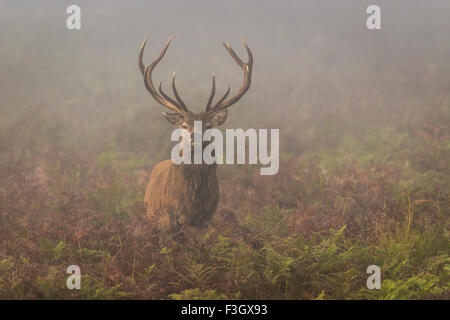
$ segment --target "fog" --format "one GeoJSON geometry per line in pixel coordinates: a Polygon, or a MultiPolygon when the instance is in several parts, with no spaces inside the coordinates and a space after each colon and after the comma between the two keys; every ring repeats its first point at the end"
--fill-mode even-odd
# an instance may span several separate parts
{"type": "MultiPolygon", "coordinates": [[[[448,95],[450,85],[449,67],[450,55],[450,2],[443,1],[376,1],[381,8],[382,30],[369,31],[366,27],[366,7],[374,1],[137,1],[125,3],[117,1],[76,1],[81,8],[81,30],[68,30],[64,24],[68,16],[66,9],[72,1],[2,1],[0,5],[0,87],[2,118],[16,131],[25,130],[12,124],[17,115],[26,112],[44,114],[51,122],[58,122],[69,145],[79,145],[79,151],[103,148],[112,140],[125,139],[124,147],[136,152],[169,143],[168,131],[170,127],[159,114],[164,108],[153,101],[144,87],[137,65],[137,53],[144,37],[150,37],[143,60],[149,65],[172,33],[175,37],[166,56],[153,73],[154,83],[161,79],[165,88],[169,88],[172,72],[177,71],[177,83],[181,96],[192,110],[199,111],[204,108],[210,90],[211,72],[216,74],[218,97],[230,83],[232,92],[239,88],[242,73],[220,43],[227,41],[245,61],[246,55],[240,40],[245,39],[253,52],[255,60],[252,87],[243,99],[231,108],[227,127],[281,128],[282,152],[301,152],[314,138],[313,130],[329,131],[329,136],[311,144],[331,143],[339,133],[331,121],[348,130],[378,121],[383,124],[399,120],[421,108],[433,108],[436,96],[448,95]],[[140,134],[131,133],[129,128],[141,129],[140,134]],[[401,114],[400,118],[391,119],[394,114],[401,114]],[[118,133],[117,125],[124,131],[118,133]]],[[[165,154],[158,155],[159,159],[169,156],[165,148],[165,154]]]]}

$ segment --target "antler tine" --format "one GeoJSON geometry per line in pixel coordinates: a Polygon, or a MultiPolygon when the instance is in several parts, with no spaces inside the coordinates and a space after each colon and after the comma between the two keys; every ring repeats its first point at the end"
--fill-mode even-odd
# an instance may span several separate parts
{"type": "Polygon", "coordinates": [[[244,63],[237,55],[228,43],[223,43],[226,49],[235,61],[241,68],[243,72],[243,82],[238,92],[232,97],[226,100],[225,99],[229,92],[229,88],[224,97],[215,104],[210,110],[210,112],[215,113],[219,111],[229,107],[235,103],[246,93],[249,88],[251,84],[252,69],[253,63],[253,56],[246,42],[242,41],[247,52],[248,56],[248,62],[244,63]]]}
{"type": "Polygon", "coordinates": [[[179,104],[185,112],[186,110],[187,112],[187,108],[186,106],[178,94],[175,83],[176,74],[174,71],[172,79],[172,89],[174,93],[175,97],[179,104]]]}
{"type": "Polygon", "coordinates": [[[178,102],[177,102],[174,100],[162,90],[162,80],[160,80],[158,88],[158,90],[162,96],[166,99],[171,103],[175,105],[180,108],[182,108],[183,107],[179,106],[178,102]]]}
{"type": "Polygon", "coordinates": [[[213,71],[212,76],[212,84],[211,91],[206,107],[206,111],[207,113],[210,109],[215,93],[215,75],[213,71]]]}
{"type": "Polygon", "coordinates": [[[224,101],[226,99],[230,92],[230,87],[228,84],[227,89],[225,93],[222,97],[222,98],[217,101],[216,105],[218,105],[224,101]]]}
{"type": "MultiPolygon", "coordinates": [[[[151,75],[153,70],[160,61],[164,56],[169,46],[173,36],[171,36],[157,58],[148,66],[145,67],[142,60],[143,56],[144,49],[147,41],[146,37],[143,42],[140,50],[139,57],[138,61],[139,67],[144,78],[144,82],[145,86],[154,99],[159,103],[167,108],[172,110],[178,113],[184,113],[187,109],[183,106],[178,105],[173,99],[167,99],[167,95],[163,94],[163,97],[158,93],[153,84],[151,75]]],[[[159,91],[162,92],[162,90],[159,91]]]]}
{"type": "Polygon", "coordinates": [[[142,63],[142,58],[144,54],[144,51],[145,45],[147,42],[147,38],[146,36],[143,42],[142,41],[141,49],[139,51],[139,55],[138,62],[140,71],[141,69],[142,76],[144,76],[145,68],[143,61],[142,63]]]}

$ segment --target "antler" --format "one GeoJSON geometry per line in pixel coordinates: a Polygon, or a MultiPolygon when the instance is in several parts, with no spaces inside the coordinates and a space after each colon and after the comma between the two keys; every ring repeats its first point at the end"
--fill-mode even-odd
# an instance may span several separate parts
{"type": "Polygon", "coordinates": [[[251,82],[252,71],[253,61],[253,57],[251,52],[246,42],[242,41],[244,45],[248,55],[248,62],[244,63],[237,55],[228,43],[223,43],[223,44],[229,53],[236,62],[241,68],[244,74],[243,78],[243,82],[239,90],[232,98],[226,99],[230,91],[230,87],[229,86],[223,97],[212,107],[211,106],[212,101],[215,93],[215,82],[214,73],[213,76],[212,87],[210,96],[206,107],[206,111],[212,114],[229,107],[235,103],[246,93],[250,86],[251,82]]]}
{"type": "Polygon", "coordinates": [[[188,111],[186,106],[179,96],[175,86],[175,73],[172,80],[172,88],[174,92],[175,97],[177,101],[174,100],[164,93],[161,87],[161,81],[158,88],[160,95],[155,88],[152,81],[152,71],[164,56],[168,48],[173,36],[171,36],[157,58],[149,66],[144,66],[142,59],[145,46],[147,41],[147,36],[143,42],[139,54],[138,64],[142,74],[144,78],[144,82],[145,86],[154,99],[159,103],[169,109],[178,113],[184,113],[188,111]]]}

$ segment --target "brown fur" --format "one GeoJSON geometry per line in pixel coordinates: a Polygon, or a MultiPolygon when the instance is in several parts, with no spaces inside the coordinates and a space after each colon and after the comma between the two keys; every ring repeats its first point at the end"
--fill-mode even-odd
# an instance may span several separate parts
{"type": "Polygon", "coordinates": [[[144,200],[147,208],[147,216],[152,220],[156,221],[160,230],[169,230],[178,229],[181,225],[200,226],[211,219],[217,207],[219,196],[219,192],[218,181],[216,175],[216,165],[206,165],[184,164],[176,165],[170,160],[166,160],[156,165],[152,172],[149,182],[147,186],[144,200]]]}

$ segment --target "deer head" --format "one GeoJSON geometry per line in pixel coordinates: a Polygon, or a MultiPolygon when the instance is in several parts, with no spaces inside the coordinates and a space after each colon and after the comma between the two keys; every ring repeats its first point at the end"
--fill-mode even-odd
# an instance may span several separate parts
{"type": "Polygon", "coordinates": [[[175,83],[175,73],[173,74],[172,83],[172,88],[175,99],[167,95],[162,89],[162,82],[160,81],[157,91],[153,84],[152,79],[152,73],[157,64],[162,60],[167,50],[172,39],[172,35],[157,58],[149,66],[144,66],[142,59],[147,38],[144,39],[140,50],[138,62],[144,81],[145,86],[154,99],[159,103],[172,111],[171,113],[162,112],[162,114],[169,122],[178,127],[188,130],[192,137],[194,130],[194,121],[202,121],[202,130],[205,130],[224,123],[228,113],[227,109],[241,98],[246,93],[250,86],[251,82],[253,60],[252,53],[244,40],[243,42],[249,58],[247,63],[244,63],[236,54],[228,43],[223,43],[226,49],[235,61],[243,71],[243,82],[238,92],[233,96],[227,99],[230,92],[230,87],[229,85],[224,95],[217,102],[213,104],[215,92],[215,77],[213,72],[212,77],[212,86],[210,95],[204,112],[196,113],[189,111],[187,107],[178,94],[175,83]]]}

